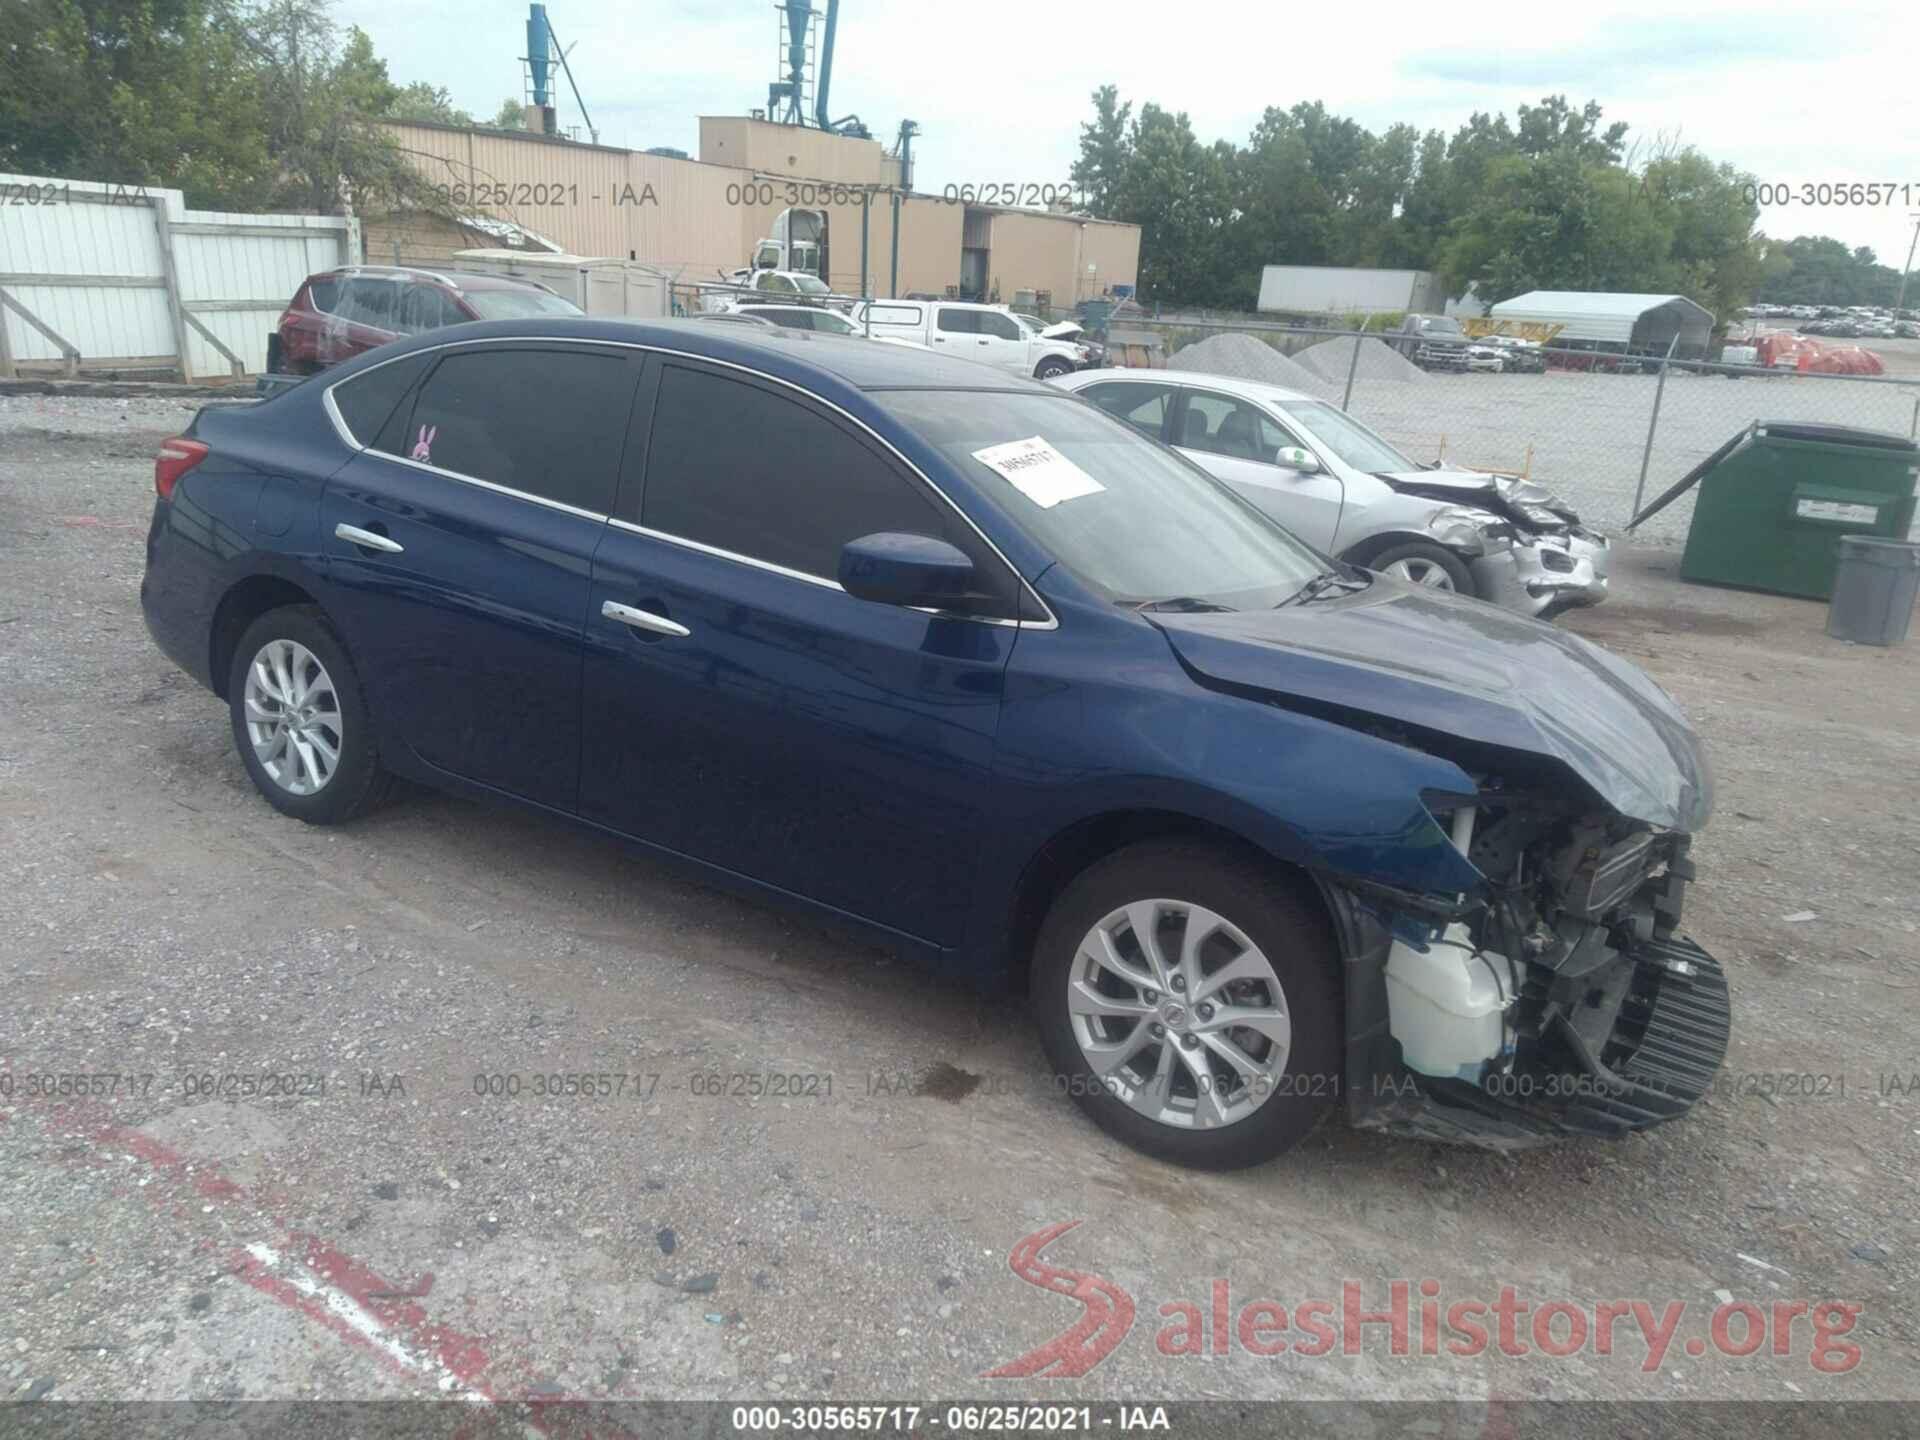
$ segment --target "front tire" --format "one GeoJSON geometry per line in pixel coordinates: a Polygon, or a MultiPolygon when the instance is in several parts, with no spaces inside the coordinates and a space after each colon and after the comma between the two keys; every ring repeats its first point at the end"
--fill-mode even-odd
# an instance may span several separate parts
{"type": "Polygon", "coordinates": [[[391,777],[380,765],[360,678],[347,652],[319,607],[297,604],[269,611],[249,624],[235,648],[226,691],[236,747],[252,781],[269,803],[285,814],[315,825],[340,823],[372,809],[390,793],[391,777]]]}
{"type": "Polygon", "coordinates": [[[1035,377],[1043,382],[1072,372],[1073,366],[1061,357],[1048,357],[1040,362],[1035,371],[1035,377]]]}
{"type": "Polygon", "coordinates": [[[1332,1109],[1342,1089],[1342,1023],[1337,949],[1328,921],[1275,864],[1244,851],[1200,841],[1138,843],[1089,867],[1057,899],[1040,932],[1031,968],[1031,999],[1046,1052],[1060,1084],[1103,1130],[1148,1155],[1194,1168],[1228,1170],[1265,1163],[1295,1145],[1332,1109]]]}
{"type": "Polygon", "coordinates": [[[1367,568],[1400,579],[1416,586],[1454,592],[1470,597],[1477,595],[1471,572],[1463,561],[1440,545],[1422,542],[1410,542],[1385,549],[1365,562],[1367,568]]]}

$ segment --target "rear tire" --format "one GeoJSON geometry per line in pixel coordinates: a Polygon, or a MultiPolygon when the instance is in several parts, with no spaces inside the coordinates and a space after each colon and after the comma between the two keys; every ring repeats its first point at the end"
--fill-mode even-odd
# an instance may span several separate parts
{"type": "Polygon", "coordinates": [[[1421,587],[1452,591],[1468,597],[1476,597],[1476,587],[1471,572],[1463,561],[1440,545],[1422,542],[1409,542],[1383,550],[1365,562],[1367,568],[1421,587]]]}
{"type": "Polygon", "coordinates": [[[248,625],[235,648],[226,689],[235,744],[250,777],[266,800],[283,813],[314,825],[340,823],[372,810],[389,796],[393,777],[380,765],[362,685],[355,666],[322,610],[314,605],[292,605],[266,612],[248,625]]]}
{"type": "Polygon", "coordinates": [[[1296,1144],[1330,1112],[1342,1091],[1343,1024],[1337,947],[1327,919],[1276,864],[1247,851],[1204,842],[1172,841],[1133,845],[1088,868],[1059,896],[1042,927],[1031,966],[1031,999],[1045,1050],[1060,1085],[1102,1130],[1151,1156],[1195,1168],[1225,1170],[1264,1164],[1296,1144]],[[1151,954],[1139,944],[1132,916],[1142,916],[1155,937],[1151,954]],[[1088,1052],[1112,1045],[1097,1068],[1088,1052]]]}

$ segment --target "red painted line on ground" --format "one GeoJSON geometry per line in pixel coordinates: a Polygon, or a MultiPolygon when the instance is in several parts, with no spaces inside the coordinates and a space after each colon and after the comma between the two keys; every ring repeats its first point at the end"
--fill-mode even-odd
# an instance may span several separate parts
{"type": "MultiPolygon", "coordinates": [[[[31,1107],[45,1118],[47,1130],[83,1139],[103,1163],[119,1156],[133,1159],[161,1183],[136,1188],[150,1203],[166,1208],[188,1195],[210,1204],[245,1206],[261,1217],[267,1239],[229,1252],[229,1269],[238,1279],[429,1394],[444,1400],[456,1386],[465,1393],[451,1403],[500,1402],[486,1377],[494,1362],[483,1338],[432,1320],[421,1303],[433,1289],[430,1271],[408,1285],[399,1284],[319,1236],[291,1229],[266,1201],[224,1175],[216,1164],[195,1158],[115,1119],[102,1102],[88,1100],[31,1107]]],[[[566,1394],[510,1397],[526,1410],[528,1423],[544,1434],[564,1422],[567,1434],[596,1434],[615,1440],[634,1440],[630,1433],[612,1423],[581,1432],[576,1426],[584,1407],[604,1403],[566,1394]]],[[[31,1112],[17,1103],[14,1112],[0,1111],[0,1121],[31,1112]]]]}

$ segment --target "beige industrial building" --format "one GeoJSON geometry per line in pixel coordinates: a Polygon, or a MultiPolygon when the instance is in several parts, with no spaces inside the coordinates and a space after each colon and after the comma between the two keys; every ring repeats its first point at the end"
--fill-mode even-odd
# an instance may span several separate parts
{"type": "Polygon", "coordinates": [[[389,123],[389,134],[438,190],[446,215],[409,211],[361,216],[367,262],[444,261],[460,248],[499,244],[498,221],[532,233],[573,254],[623,257],[660,267],[686,287],[744,265],[781,211],[795,206],[827,212],[826,277],[835,290],[855,294],[861,289],[863,231],[868,294],[955,293],[964,285],[1010,303],[1030,290],[1057,309],[1136,283],[1140,235],[1138,226],[1057,213],[983,206],[898,190],[898,161],[877,142],[746,117],[701,117],[699,160],[578,143],[534,133],[414,123],[389,123]],[[897,278],[893,267],[896,198],[899,213],[897,278]]]}

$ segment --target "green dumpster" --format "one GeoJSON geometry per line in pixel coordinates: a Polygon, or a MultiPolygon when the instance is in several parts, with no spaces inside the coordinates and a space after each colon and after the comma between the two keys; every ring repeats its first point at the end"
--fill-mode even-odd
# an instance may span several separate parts
{"type": "Polygon", "coordinates": [[[1758,422],[1736,435],[1635,517],[1629,531],[1697,484],[1699,491],[1680,568],[1683,580],[1823,599],[1831,596],[1842,535],[1864,535],[1904,541],[1914,520],[1916,478],[1920,476],[1920,445],[1901,435],[1838,426],[1797,422],[1758,422]]]}

